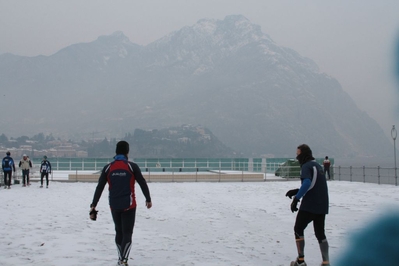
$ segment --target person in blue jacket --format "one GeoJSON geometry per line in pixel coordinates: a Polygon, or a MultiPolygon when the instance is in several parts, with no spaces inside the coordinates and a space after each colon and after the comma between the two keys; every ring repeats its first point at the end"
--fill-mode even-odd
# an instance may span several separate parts
{"type": "Polygon", "coordinates": [[[132,244],[132,237],[136,214],[136,208],[137,206],[135,192],[135,182],[139,184],[146,200],[145,204],[148,209],[152,207],[152,204],[149,189],[138,165],[134,162],[128,161],[129,145],[126,141],[119,141],[116,146],[116,155],[114,161],[104,166],[98,181],[89,212],[91,220],[96,220],[97,216],[97,212],[96,207],[106,184],[108,183],[109,196],[108,196],[111,213],[115,226],[116,235],[115,236],[115,241],[117,248],[119,258],[117,264],[127,266],[130,251],[132,244]]]}
{"type": "Polygon", "coordinates": [[[306,266],[304,251],[305,242],[304,235],[304,231],[308,224],[313,222],[313,224],[315,235],[319,243],[322,259],[323,261],[321,265],[325,266],[329,266],[329,247],[325,232],[325,218],[328,213],[329,205],[329,201],[327,183],[322,167],[313,158],[312,151],[308,145],[303,144],[297,147],[297,159],[301,166],[301,185],[299,189],[290,190],[285,194],[290,198],[294,197],[291,206],[291,210],[293,213],[298,211],[296,218],[294,230],[298,256],[296,260],[291,262],[290,266],[306,266]],[[298,210],[297,206],[301,199],[302,201],[298,210]]]}
{"type": "Polygon", "coordinates": [[[12,154],[8,151],[7,150],[6,157],[3,158],[2,163],[2,168],[4,175],[4,188],[6,188],[10,189],[11,187],[12,172],[13,170],[15,174],[15,166],[13,158],[10,155],[12,154]]]}

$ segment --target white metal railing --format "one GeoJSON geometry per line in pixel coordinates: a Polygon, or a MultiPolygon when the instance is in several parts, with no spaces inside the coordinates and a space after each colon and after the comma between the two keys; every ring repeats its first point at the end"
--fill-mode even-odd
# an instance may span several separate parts
{"type": "MultiPolygon", "coordinates": [[[[160,165],[152,167],[148,165],[145,167],[140,166],[142,173],[156,173],[163,172],[174,173],[189,172],[193,173],[215,171],[243,171],[254,172],[268,174],[276,174],[278,171],[280,177],[285,178],[299,177],[299,170],[298,166],[284,166],[280,163],[268,163],[258,164],[252,169],[248,167],[248,163],[240,162],[234,165],[218,164],[215,166],[208,164],[204,168],[199,166],[195,167],[189,166],[186,164],[179,166],[175,166],[169,163],[168,167],[160,165]]],[[[358,182],[384,184],[398,185],[397,169],[393,167],[381,167],[377,166],[373,167],[367,166],[358,167],[350,166],[336,166],[334,165],[330,167],[331,179],[342,181],[358,182]]],[[[40,178],[39,164],[34,164],[32,169],[30,171],[30,178],[35,179],[40,178]]],[[[72,163],[70,168],[59,170],[53,166],[53,171],[88,171],[82,163],[80,168],[74,168],[72,163]]],[[[100,171],[105,164],[96,162],[96,167],[89,170],[96,171],[100,171]]],[[[17,167],[17,171],[12,175],[17,179],[21,179],[21,170],[17,167]]],[[[0,184],[4,183],[3,171],[0,171],[0,184]]],[[[53,179],[53,174],[51,174],[49,178],[53,179]]]]}

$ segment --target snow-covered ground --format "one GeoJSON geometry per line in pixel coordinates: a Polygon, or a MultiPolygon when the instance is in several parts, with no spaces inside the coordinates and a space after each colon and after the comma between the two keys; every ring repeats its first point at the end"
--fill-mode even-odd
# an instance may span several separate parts
{"type": "MultiPolygon", "coordinates": [[[[286,191],[299,186],[299,181],[292,182],[220,183],[149,183],[153,204],[153,209],[145,209],[143,196],[138,185],[136,189],[138,204],[137,217],[129,263],[133,265],[148,266],[183,266],[198,265],[209,266],[236,265],[247,266],[268,265],[272,266],[289,265],[290,261],[296,257],[296,250],[293,231],[295,216],[289,209],[291,201],[285,197],[286,191]]],[[[117,254],[114,242],[114,229],[107,202],[107,191],[105,190],[98,206],[98,221],[90,221],[88,213],[96,183],[69,183],[53,181],[48,189],[40,188],[37,182],[28,187],[13,185],[11,189],[0,189],[1,210],[0,221],[3,230],[0,236],[0,266],[21,265],[61,265],[72,266],[85,265],[108,266],[116,264],[117,254]]],[[[365,227],[368,221],[392,209],[399,207],[399,188],[391,185],[382,185],[333,181],[328,183],[330,194],[330,212],[326,220],[326,232],[330,245],[331,265],[344,249],[349,236],[365,227]]],[[[318,244],[313,232],[313,227],[309,226],[305,232],[306,241],[305,252],[308,265],[320,265],[321,259],[318,244]]]]}

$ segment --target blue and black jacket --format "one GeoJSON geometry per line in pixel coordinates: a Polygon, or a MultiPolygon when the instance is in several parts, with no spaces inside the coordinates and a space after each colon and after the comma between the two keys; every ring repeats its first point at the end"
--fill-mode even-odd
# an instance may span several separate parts
{"type": "Polygon", "coordinates": [[[2,168],[4,172],[11,172],[13,170],[15,173],[15,165],[13,159],[8,154],[7,156],[3,158],[2,163],[2,168]]]}
{"type": "Polygon", "coordinates": [[[298,199],[302,199],[301,204],[299,210],[306,211],[317,214],[328,214],[329,206],[329,202],[327,182],[322,168],[316,161],[312,160],[305,163],[301,166],[301,186],[298,192],[295,197],[298,199]]]}
{"type": "Polygon", "coordinates": [[[48,160],[44,160],[41,162],[40,169],[40,173],[51,173],[51,164],[48,160]]]}

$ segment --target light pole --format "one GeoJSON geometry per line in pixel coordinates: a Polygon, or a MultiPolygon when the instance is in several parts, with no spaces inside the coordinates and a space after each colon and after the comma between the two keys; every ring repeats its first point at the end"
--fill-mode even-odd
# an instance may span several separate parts
{"type": "Polygon", "coordinates": [[[394,157],[395,173],[395,184],[397,187],[397,174],[396,157],[396,141],[395,143],[397,136],[397,131],[395,127],[395,125],[393,125],[391,131],[391,136],[394,142],[394,157]]]}

